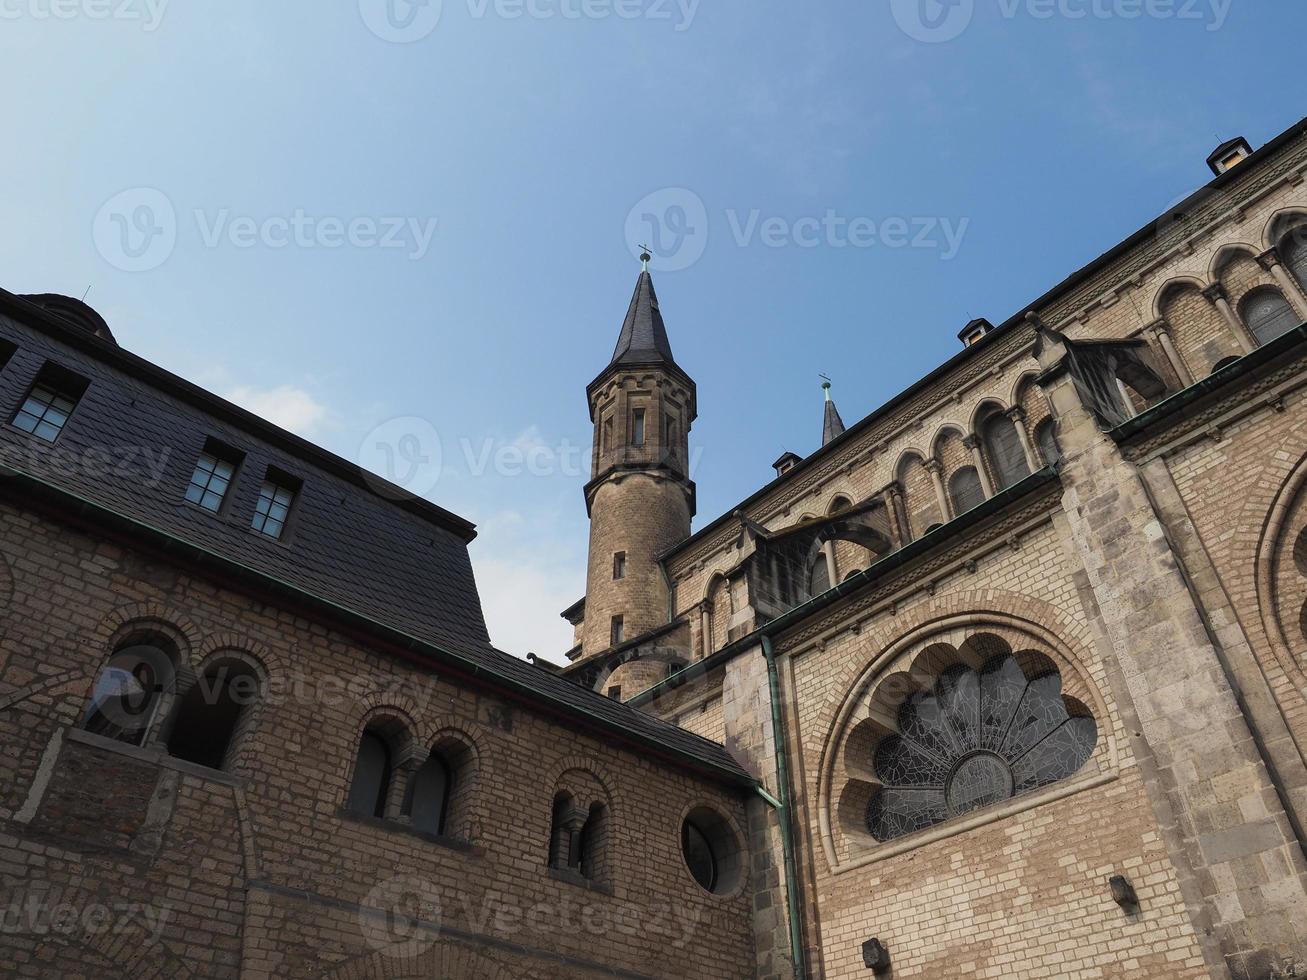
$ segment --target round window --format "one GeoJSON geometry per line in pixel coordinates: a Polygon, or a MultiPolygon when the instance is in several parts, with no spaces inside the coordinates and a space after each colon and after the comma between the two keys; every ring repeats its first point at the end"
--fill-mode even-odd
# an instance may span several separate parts
{"type": "Polygon", "coordinates": [[[698,807],[683,820],[681,831],[681,849],[686,866],[694,880],[704,889],[714,894],[728,894],[736,889],[742,877],[743,859],[742,849],[730,824],[716,812],[706,807],[698,807]]]}

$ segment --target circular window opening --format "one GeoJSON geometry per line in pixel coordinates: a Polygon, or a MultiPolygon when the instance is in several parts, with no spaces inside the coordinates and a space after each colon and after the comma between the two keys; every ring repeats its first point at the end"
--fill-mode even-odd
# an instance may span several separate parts
{"type": "Polygon", "coordinates": [[[1293,549],[1293,559],[1297,568],[1302,574],[1307,575],[1307,527],[1304,527],[1299,533],[1295,541],[1293,549]]]}
{"type": "Polygon", "coordinates": [[[737,838],[729,823],[715,811],[701,806],[692,811],[683,822],[681,830],[681,847],[686,866],[694,880],[706,891],[718,895],[729,894],[737,888],[742,877],[743,855],[737,838]]]}

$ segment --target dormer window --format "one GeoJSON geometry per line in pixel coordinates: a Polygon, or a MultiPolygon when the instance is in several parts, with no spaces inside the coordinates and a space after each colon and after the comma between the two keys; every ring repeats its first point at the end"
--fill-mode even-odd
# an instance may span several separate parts
{"type": "Polygon", "coordinates": [[[185,499],[213,513],[220,513],[228,491],[243,457],[240,452],[213,439],[207,439],[203,450],[198,458],[186,492],[185,499]]]}
{"type": "Polygon", "coordinates": [[[1238,137],[1222,144],[1209,156],[1207,163],[1214,173],[1218,176],[1228,172],[1252,155],[1252,148],[1244,137],[1238,137]]]}
{"type": "Polygon", "coordinates": [[[968,347],[973,345],[994,330],[992,323],[984,318],[976,318],[969,322],[958,334],[964,345],[968,347]]]}
{"type": "Polygon", "coordinates": [[[12,421],[16,428],[52,443],[57,439],[88,385],[87,380],[52,364],[46,363],[12,421]]]}
{"type": "Polygon", "coordinates": [[[300,481],[270,467],[261,488],[251,524],[255,531],[275,539],[281,539],[292,507],[302,485],[300,481]]]}

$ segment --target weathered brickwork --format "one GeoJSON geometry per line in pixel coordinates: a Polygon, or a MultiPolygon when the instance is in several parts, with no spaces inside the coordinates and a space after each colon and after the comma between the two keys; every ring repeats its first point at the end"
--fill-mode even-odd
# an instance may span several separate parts
{"type": "Polygon", "coordinates": [[[42,908],[133,900],[166,916],[159,936],[91,936],[5,935],[4,947],[23,975],[51,976],[51,963],[98,976],[137,976],[137,964],[154,963],[166,976],[402,976],[410,950],[386,956],[387,928],[408,937],[392,917],[409,894],[436,897],[439,931],[413,925],[412,962],[475,964],[438,975],[482,978],[497,963],[508,977],[570,977],[621,971],[630,976],[751,976],[750,895],[709,896],[691,878],[680,855],[680,818],[691,806],[706,805],[730,817],[744,842],[746,818],[738,796],[447,678],[374,652],[322,624],[222,588],[159,561],[58,526],[42,516],[6,505],[0,513],[0,549],[13,573],[13,591],[3,613],[0,728],[5,743],[3,859],[8,904],[36,896],[42,908]],[[239,650],[258,663],[269,685],[226,773],[159,757],[159,749],[126,747],[71,729],[85,706],[90,679],[123,631],[144,626],[176,635],[188,663],[239,650]],[[454,779],[467,789],[442,842],[393,823],[343,813],[360,732],[379,713],[399,717],[420,747],[454,739],[472,748],[454,779]],[[553,790],[572,769],[594,774],[609,803],[608,870],[603,887],[586,888],[552,877],[547,866],[553,790]]]}

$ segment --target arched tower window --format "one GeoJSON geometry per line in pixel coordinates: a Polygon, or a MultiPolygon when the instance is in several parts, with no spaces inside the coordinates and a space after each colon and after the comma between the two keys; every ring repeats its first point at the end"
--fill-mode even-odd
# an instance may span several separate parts
{"type": "Polygon", "coordinates": [[[866,828],[877,841],[888,841],[983,807],[991,806],[1071,776],[1090,758],[1097,740],[1097,724],[1086,710],[1062,697],[1060,673],[1049,664],[1037,665],[1028,676],[1015,656],[1006,653],[990,658],[978,671],[960,663],[945,670],[931,688],[908,697],[897,709],[897,731],[878,742],[871,766],[879,786],[867,803],[866,828]]]}
{"type": "Polygon", "coordinates": [[[549,844],[549,866],[558,871],[582,877],[593,882],[607,882],[610,874],[609,857],[610,816],[607,804],[598,798],[587,804],[585,800],[594,792],[593,788],[587,791],[574,787],[587,793],[584,798],[566,790],[557,791],[553,803],[549,844]]]}
{"type": "Polygon", "coordinates": [[[417,830],[437,835],[445,834],[449,802],[454,783],[453,774],[450,767],[440,755],[433,753],[414,775],[410,805],[410,826],[417,830]]]}
{"type": "Polygon", "coordinates": [[[985,499],[983,488],[975,468],[967,466],[954,473],[949,482],[949,492],[954,514],[959,516],[979,506],[985,499]]]}
{"type": "Polygon", "coordinates": [[[1253,290],[1240,304],[1240,315],[1258,344],[1265,345],[1281,335],[1299,325],[1298,318],[1280,291],[1272,287],[1264,287],[1253,290]]]}
{"type": "Polygon", "coordinates": [[[1290,273],[1304,289],[1307,289],[1307,224],[1300,224],[1281,240],[1280,252],[1283,263],[1290,273]]]}
{"type": "Polygon", "coordinates": [[[809,596],[816,596],[828,591],[831,587],[829,564],[825,551],[819,551],[811,563],[809,575],[809,596]]]}
{"type": "Polygon", "coordinates": [[[985,446],[999,489],[1010,487],[1031,474],[1015,421],[1004,413],[996,412],[984,422],[983,431],[985,446]]]}

